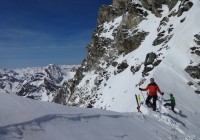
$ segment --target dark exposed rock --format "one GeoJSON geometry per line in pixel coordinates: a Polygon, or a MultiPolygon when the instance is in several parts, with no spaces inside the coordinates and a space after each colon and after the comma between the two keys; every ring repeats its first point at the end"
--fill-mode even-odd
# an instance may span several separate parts
{"type": "Polygon", "coordinates": [[[97,78],[96,80],[95,78],[94,84],[98,87],[101,83],[103,80],[104,79],[101,79],[97,78]]]}
{"type": "Polygon", "coordinates": [[[131,5],[128,12],[133,15],[140,15],[141,17],[145,17],[149,14],[147,12],[143,10],[141,5],[137,4],[131,4],[131,5]]]}
{"type": "Polygon", "coordinates": [[[195,93],[200,94],[200,90],[196,90],[195,93]]]}
{"type": "Polygon", "coordinates": [[[157,57],[156,53],[152,52],[151,52],[147,54],[146,53],[146,57],[144,63],[145,68],[147,65],[153,64],[153,63],[157,57]]]}
{"type": "Polygon", "coordinates": [[[190,76],[196,79],[200,79],[200,67],[198,66],[188,66],[185,70],[190,76]]]}
{"type": "Polygon", "coordinates": [[[164,17],[161,21],[159,26],[166,26],[169,21],[169,17],[164,17]]]}
{"type": "Polygon", "coordinates": [[[15,94],[21,96],[26,96],[28,94],[29,95],[31,93],[38,91],[38,87],[30,84],[27,84],[25,85],[15,94]]]}
{"type": "Polygon", "coordinates": [[[127,54],[138,48],[141,44],[141,43],[145,38],[148,34],[147,32],[138,32],[136,33],[132,36],[128,36],[127,37],[126,32],[122,31],[118,33],[117,42],[116,44],[117,46],[118,51],[120,54],[124,52],[126,54],[127,54]]]}
{"type": "Polygon", "coordinates": [[[200,40],[200,34],[196,34],[196,35],[193,36],[198,40],[200,40]]]}
{"type": "Polygon", "coordinates": [[[190,49],[193,51],[197,49],[197,47],[191,47],[190,49]]]}
{"type": "Polygon", "coordinates": [[[200,50],[196,50],[195,53],[196,54],[199,56],[200,56],[200,50]]]}
{"type": "Polygon", "coordinates": [[[185,21],[186,17],[182,19],[179,21],[182,23],[185,21]]]}
{"type": "Polygon", "coordinates": [[[99,11],[98,22],[98,24],[101,24],[105,22],[109,22],[113,20],[117,17],[118,17],[123,14],[123,13],[124,12],[119,9],[115,7],[111,6],[102,6],[99,11]]]}
{"type": "Polygon", "coordinates": [[[200,45],[200,40],[195,40],[195,42],[198,44],[196,45],[200,45]]]}
{"type": "Polygon", "coordinates": [[[115,67],[118,65],[118,62],[112,62],[112,66],[115,67]]]}
{"type": "Polygon", "coordinates": [[[3,78],[4,76],[4,75],[0,73],[0,78],[3,78]]]}
{"type": "Polygon", "coordinates": [[[113,0],[112,3],[113,6],[119,9],[124,9],[129,6],[127,5],[132,2],[130,1],[132,0],[113,0]]]}
{"type": "Polygon", "coordinates": [[[158,36],[154,41],[153,44],[155,46],[162,44],[165,40],[166,41],[168,36],[167,36],[163,38],[158,36]]]}
{"type": "Polygon", "coordinates": [[[162,60],[158,60],[154,62],[153,65],[154,67],[159,65],[160,64],[162,60]]]}
{"type": "Polygon", "coordinates": [[[187,83],[189,86],[195,85],[191,82],[191,81],[187,83]]]}
{"type": "Polygon", "coordinates": [[[170,34],[170,32],[175,28],[168,28],[168,34],[170,34]]]}
{"type": "Polygon", "coordinates": [[[36,98],[32,95],[26,97],[30,99],[34,99],[36,98]]]}
{"type": "Polygon", "coordinates": [[[122,63],[118,65],[117,70],[118,68],[118,73],[122,72],[123,71],[129,66],[126,61],[123,61],[122,63]]]}
{"type": "Polygon", "coordinates": [[[178,13],[174,10],[167,16],[170,17],[178,15],[176,14],[178,13]]]}
{"type": "Polygon", "coordinates": [[[93,108],[93,106],[90,102],[87,107],[88,108],[93,108]]]}
{"type": "Polygon", "coordinates": [[[162,34],[159,36],[158,34],[158,37],[154,40],[153,45],[156,46],[162,44],[163,42],[165,46],[166,43],[169,43],[167,42],[171,40],[169,39],[171,39],[173,35],[168,35],[164,37],[161,36],[162,34]]]}
{"type": "MultiPolygon", "coordinates": [[[[101,63],[100,59],[101,60],[104,60],[104,62],[108,62],[106,64],[108,67],[115,56],[116,58],[117,53],[117,49],[115,48],[113,44],[113,40],[109,39],[110,38],[99,37],[95,35],[93,35],[92,42],[87,47],[87,51],[88,55],[87,56],[82,63],[81,68],[78,69],[78,77],[81,77],[82,74],[81,74],[83,70],[86,71],[92,70],[97,68],[101,63]],[[110,51],[107,51],[108,50],[110,51]]],[[[77,81],[80,81],[78,78],[77,81]]]]}
{"type": "Polygon", "coordinates": [[[142,4],[143,7],[153,12],[157,17],[161,17],[162,8],[162,4],[164,4],[168,5],[169,9],[169,11],[177,4],[178,0],[140,0],[142,4]]]}
{"type": "Polygon", "coordinates": [[[130,69],[133,74],[134,74],[140,70],[141,66],[142,65],[137,65],[139,66],[134,67],[136,66],[131,66],[131,68],[130,69]]]}
{"type": "Polygon", "coordinates": [[[168,5],[167,3],[169,10],[170,11],[171,11],[177,3],[179,1],[177,0],[168,0],[168,5]]]}
{"type": "Polygon", "coordinates": [[[67,98],[67,93],[68,93],[66,89],[67,88],[60,88],[57,92],[56,96],[54,98],[53,102],[60,104],[64,104],[65,106],[67,98]]]}
{"type": "Polygon", "coordinates": [[[3,89],[7,86],[4,84],[4,83],[0,81],[0,88],[3,89]]]}
{"type": "Polygon", "coordinates": [[[49,90],[49,91],[54,92],[58,89],[60,88],[54,84],[56,83],[52,83],[54,82],[49,79],[45,78],[44,81],[44,87],[49,90]]]}
{"type": "Polygon", "coordinates": [[[149,66],[145,67],[145,70],[144,68],[143,73],[147,73],[152,70],[153,70],[153,67],[147,67],[149,66]]]}
{"type": "Polygon", "coordinates": [[[179,5],[179,9],[177,13],[179,14],[176,16],[180,17],[183,13],[184,12],[189,10],[193,5],[194,4],[190,1],[183,0],[180,6],[179,5]]]}

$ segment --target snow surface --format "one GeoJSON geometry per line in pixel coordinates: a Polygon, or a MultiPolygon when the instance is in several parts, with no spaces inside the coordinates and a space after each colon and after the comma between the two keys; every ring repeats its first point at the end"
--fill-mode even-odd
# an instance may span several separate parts
{"type": "Polygon", "coordinates": [[[68,107],[51,103],[37,101],[16,96],[2,93],[0,95],[0,108],[1,112],[0,119],[0,140],[53,140],[57,139],[62,140],[108,140],[129,140],[133,139],[138,140],[161,140],[169,140],[173,139],[184,140],[200,139],[199,135],[194,135],[195,130],[191,130],[191,132],[188,130],[190,126],[185,125],[180,118],[174,118],[174,116],[166,115],[159,115],[159,113],[151,112],[151,115],[143,115],[140,113],[120,113],[108,111],[97,109],[89,109],[72,107],[68,107]]]}

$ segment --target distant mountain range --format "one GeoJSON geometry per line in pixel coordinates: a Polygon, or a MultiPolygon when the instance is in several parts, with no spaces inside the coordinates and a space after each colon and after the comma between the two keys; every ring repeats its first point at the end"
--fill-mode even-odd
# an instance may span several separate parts
{"type": "Polygon", "coordinates": [[[56,96],[56,92],[59,88],[63,86],[63,85],[66,81],[74,76],[76,69],[78,66],[75,65],[71,66],[66,65],[60,66],[58,66],[51,64],[46,67],[38,67],[30,68],[16,69],[12,70],[0,69],[0,91],[8,93],[26,97],[39,100],[52,102],[53,101],[55,96],[56,96]]]}

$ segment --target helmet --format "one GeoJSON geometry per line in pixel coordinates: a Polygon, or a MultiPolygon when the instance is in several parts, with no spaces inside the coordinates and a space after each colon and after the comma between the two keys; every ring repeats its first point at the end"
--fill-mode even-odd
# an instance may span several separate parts
{"type": "Polygon", "coordinates": [[[154,78],[150,78],[150,82],[154,82],[154,78]]]}

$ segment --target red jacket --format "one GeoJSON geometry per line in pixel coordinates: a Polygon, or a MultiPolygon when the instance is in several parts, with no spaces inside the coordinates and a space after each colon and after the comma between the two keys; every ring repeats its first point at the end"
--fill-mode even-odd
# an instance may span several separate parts
{"type": "Polygon", "coordinates": [[[145,88],[141,90],[143,91],[145,91],[149,90],[149,96],[153,96],[157,95],[157,91],[158,92],[162,95],[162,93],[159,88],[157,84],[155,82],[148,84],[149,85],[145,88]]]}

